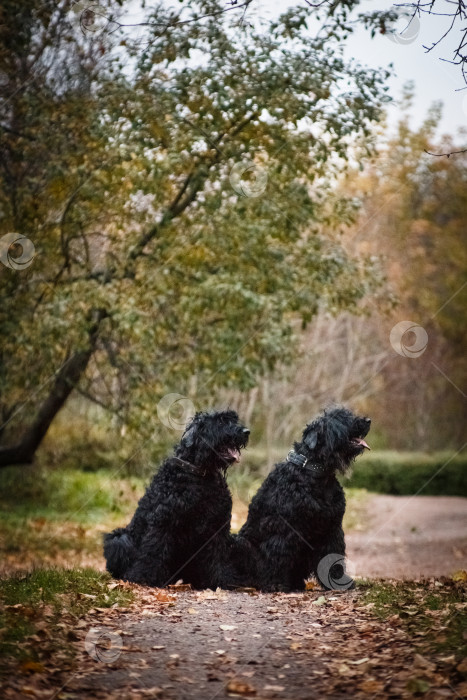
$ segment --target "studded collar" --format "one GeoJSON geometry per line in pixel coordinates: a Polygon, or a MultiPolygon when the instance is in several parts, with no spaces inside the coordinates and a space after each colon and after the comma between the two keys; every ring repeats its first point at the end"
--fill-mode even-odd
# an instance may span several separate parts
{"type": "Polygon", "coordinates": [[[287,456],[287,462],[299,467],[303,468],[305,467],[313,472],[317,474],[323,474],[327,470],[323,465],[316,462],[311,462],[308,458],[301,454],[291,450],[287,456]]]}

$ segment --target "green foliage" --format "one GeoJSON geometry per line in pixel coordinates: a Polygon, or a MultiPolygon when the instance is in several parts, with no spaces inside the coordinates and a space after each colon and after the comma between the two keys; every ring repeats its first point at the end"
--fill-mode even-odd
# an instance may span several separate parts
{"type": "MultiPolygon", "coordinates": [[[[260,375],[294,356],[293,318],[309,323],[319,308],[355,310],[377,285],[370,259],[353,260],[333,233],[356,218],[356,199],[337,195],[334,184],[350,158],[359,158],[368,150],[364,143],[382,108],[386,73],[344,61],[340,47],[339,22],[346,22],[346,7],[355,3],[339,3],[317,40],[307,30],[307,20],[292,21],[290,12],[272,26],[231,26],[228,14],[186,24],[166,23],[170,11],[161,6],[150,10],[147,40],[136,47],[125,41],[113,48],[103,40],[86,41],[60,5],[31,2],[25,31],[0,58],[0,69],[8,75],[8,107],[2,107],[0,141],[5,167],[0,170],[0,235],[12,230],[31,238],[38,254],[27,270],[1,270],[1,296],[10,300],[0,306],[0,330],[3,341],[0,380],[2,422],[10,420],[4,438],[10,442],[48,393],[50,376],[78,349],[87,347],[92,311],[104,309],[97,349],[78,388],[87,396],[118,413],[136,442],[149,441],[154,431],[154,402],[170,391],[194,396],[201,403],[219,386],[253,387],[260,375]],[[265,190],[245,197],[245,189],[257,185],[255,174],[265,173],[265,190]],[[250,171],[233,187],[231,174],[239,167],[250,171]]],[[[12,37],[19,18],[15,2],[2,7],[3,31],[12,37]]],[[[183,7],[192,17],[224,7],[219,2],[196,0],[183,7]]]]}
{"type": "Polygon", "coordinates": [[[467,454],[437,453],[432,454],[401,452],[381,452],[369,454],[355,464],[351,477],[343,482],[351,488],[364,488],[370,491],[395,495],[446,495],[467,497],[467,454]]]}

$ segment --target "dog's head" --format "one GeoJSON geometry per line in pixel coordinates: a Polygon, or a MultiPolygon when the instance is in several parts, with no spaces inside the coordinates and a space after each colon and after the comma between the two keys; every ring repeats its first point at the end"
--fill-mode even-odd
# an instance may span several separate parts
{"type": "Polygon", "coordinates": [[[355,458],[370,448],[364,439],[370,430],[371,422],[369,418],[356,416],[353,412],[345,408],[340,407],[327,410],[324,414],[305,427],[301,443],[295,443],[295,451],[320,464],[333,470],[344,472],[355,458]]]}
{"type": "Polygon", "coordinates": [[[242,425],[236,412],[231,410],[211,412],[200,412],[196,414],[187,426],[180,442],[176,449],[175,455],[200,467],[213,470],[220,468],[225,469],[235,462],[239,462],[241,450],[247,445],[250,431],[242,425]]]}

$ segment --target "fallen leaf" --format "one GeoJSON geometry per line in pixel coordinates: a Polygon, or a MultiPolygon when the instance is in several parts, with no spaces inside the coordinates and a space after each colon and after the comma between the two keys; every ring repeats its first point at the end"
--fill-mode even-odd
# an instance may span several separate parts
{"type": "Polygon", "coordinates": [[[310,590],[315,590],[321,587],[319,585],[316,581],[310,580],[311,581],[306,581],[305,586],[305,590],[309,591],[310,590]]]}
{"type": "Polygon", "coordinates": [[[45,670],[44,666],[41,663],[29,660],[22,662],[20,666],[20,670],[25,673],[43,673],[45,670]]]}
{"type": "Polygon", "coordinates": [[[381,682],[374,680],[366,680],[359,684],[358,687],[362,692],[370,694],[375,694],[382,691],[384,686],[381,682]]]}
{"type": "Polygon", "coordinates": [[[327,603],[326,598],[325,596],[321,596],[314,601],[313,602],[314,605],[322,605],[327,603]]]}
{"type": "Polygon", "coordinates": [[[418,668],[425,669],[429,671],[433,671],[436,670],[436,665],[431,662],[427,659],[419,654],[415,654],[414,659],[414,666],[418,668]]]}
{"type": "Polygon", "coordinates": [[[426,680],[419,678],[412,678],[407,682],[406,687],[409,692],[414,693],[426,693],[430,688],[430,684],[426,680]]]}
{"type": "Polygon", "coordinates": [[[169,590],[184,591],[190,591],[192,588],[191,584],[187,583],[186,584],[181,582],[179,583],[177,582],[176,584],[172,584],[168,585],[169,590]]]}
{"type": "Polygon", "coordinates": [[[242,695],[256,695],[256,689],[251,685],[245,682],[232,679],[226,684],[225,688],[227,692],[236,693],[242,695]]]}

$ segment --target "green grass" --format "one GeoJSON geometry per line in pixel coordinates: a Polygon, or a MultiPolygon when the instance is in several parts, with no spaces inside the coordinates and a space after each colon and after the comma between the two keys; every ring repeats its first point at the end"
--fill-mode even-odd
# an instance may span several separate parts
{"type": "Polygon", "coordinates": [[[81,618],[92,608],[109,608],[115,605],[126,607],[135,599],[131,590],[118,587],[109,589],[110,575],[90,568],[78,569],[63,569],[54,568],[35,570],[25,575],[19,574],[0,580],[0,655],[11,656],[21,659],[37,659],[37,648],[22,644],[25,638],[35,633],[37,628],[44,628],[45,621],[49,638],[56,639],[57,644],[63,645],[67,641],[60,638],[61,632],[60,621],[66,618],[72,626],[72,620],[81,618]]]}
{"type": "Polygon", "coordinates": [[[374,613],[383,620],[396,615],[410,636],[418,636],[421,646],[432,651],[453,654],[460,660],[467,655],[467,640],[464,636],[464,632],[467,628],[467,610],[465,606],[466,590],[466,583],[444,578],[421,583],[413,582],[361,582],[359,588],[364,591],[363,599],[365,603],[372,603],[374,613]]]}
{"type": "Polygon", "coordinates": [[[144,491],[145,481],[135,477],[119,478],[110,471],[84,472],[78,469],[48,469],[36,466],[6,468],[0,471],[0,507],[3,513],[17,518],[24,517],[44,517],[61,519],[65,516],[72,521],[89,523],[98,522],[109,515],[126,515],[133,507],[144,491]]]}

